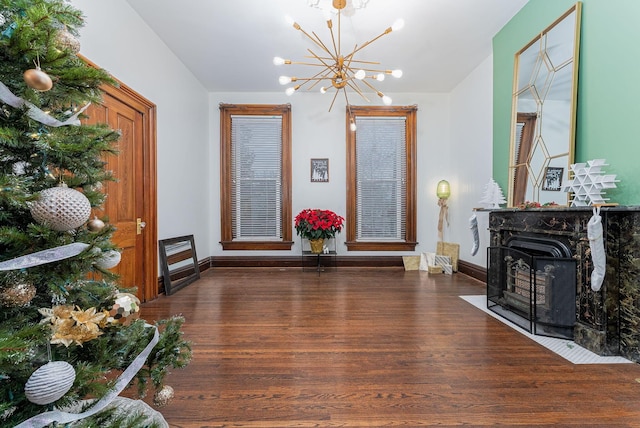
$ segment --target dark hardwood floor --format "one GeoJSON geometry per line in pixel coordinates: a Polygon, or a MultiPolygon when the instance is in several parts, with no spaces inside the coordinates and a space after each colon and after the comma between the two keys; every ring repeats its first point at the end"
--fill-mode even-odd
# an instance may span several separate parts
{"type": "Polygon", "coordinates": [[[246,269],[209,269],[201,279],[169,297],[164,296],[143,305],[142,315],[149,320],[182,313],[186,318],[185,336],[193,342],[193,361],[186,369],[172,371],[166,382],[175,389],[175,398],[161,410],[171,427],[418,427],[422,426],[615,427],[640,427],[640,366],[636,364],[574,365],[460,299],[459,295],[484,294],[484,284],[463,274],[436,275],[393,268],[372,269],[342,268],[332,272],[303,272],[299,269],[250,268],[246,269]]]}

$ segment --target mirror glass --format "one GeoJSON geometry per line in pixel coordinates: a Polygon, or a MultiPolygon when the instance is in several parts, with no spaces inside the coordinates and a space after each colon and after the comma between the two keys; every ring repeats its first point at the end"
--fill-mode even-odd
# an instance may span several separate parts
{"type": "Polygon", "coordinates": [[[515,55],[514,82],[509,173],[509,207],[519,206],[527,202],[536,202],[543,204],[555,203],[561,205],[568,205],[568,194],[562,190],[569,180],[569,165],[574,162],[574,150],[578,61],[581,3],[577,3],[515,55]]]}

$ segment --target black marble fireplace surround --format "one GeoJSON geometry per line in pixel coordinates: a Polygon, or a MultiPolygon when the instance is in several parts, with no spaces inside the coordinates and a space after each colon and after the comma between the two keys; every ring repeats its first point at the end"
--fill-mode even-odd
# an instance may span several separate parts
{"type": "MultiPolygon", "coordinates": [[[[522,258],[530,268],[531,292],[527,297],[533,302],[528,312],[525,304],[518,309],[517,301],[508,296],[504,308],[515,307],[519,317],[533,318],[533,332],[545,335],[551,323],[551,336],[570,337],[578,344],[599,355],[608,356],[619,355],[640,363],[640,207],[602,207],[601,212],[607,265],[605,278],[600,290],[596,292],[591,289],[590,278],[593,269],[586,225],[593,214],[592,207],[563,207],[559,208],[519,209],[504,209],[491,211],[489,215],[490,245],[488,256],[487,285],[488,306],[496,306],[496,296],[511,285],[507,283],[522,266],[506,265],[522,258]],[[539,292],[544,290],[544,267],[554,273],[554,279],[550,282],[551,292],[548,296],[539,292]],[[555,297],[553,288],[568,290],[570,298],[563,292],[555,297]],[[567,265],[562,265],[562,260],[572,262],[567,276],[567,265]],[[553,314],[548,313],[548,307],[553,302],[553,314]],[[575,312],[567,318],[567,310],[575,312]],[[568,319],[573,326],[564,326],[568,319]],[[543,284],[539,291],[535,284],[543,284]]],[[[518,299],[525,293],[519,292],[520,296],[512,293],[518,299]]]]}

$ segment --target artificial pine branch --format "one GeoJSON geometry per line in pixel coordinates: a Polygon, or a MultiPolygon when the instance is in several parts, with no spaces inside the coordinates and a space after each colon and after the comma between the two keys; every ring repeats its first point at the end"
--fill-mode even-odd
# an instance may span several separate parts
{"type": "MultiPolygon", "coordinates": [[[[103,184],[117,179],[106,167],[109,157],[116,155],[120,133],[104,124],[54,127],[43,124],[31,115],[27,107],[16,108],[0,101],[0,262],[73,243],[87,244],[87,248],[78,255],[61,260],[14,271],[0,271],[0,426],[14,426],[53,407],[80,406],[88,399],[99,399],[113,387],[119,374],[123,372],[148,344],[153,332],[143,319],[121,322],[106,317],[118,293],[130,290],[119,283],[117,275],[98,266],[104,252],[117,249],[111,239],[115,230],[104,216],[105,228],[91,231],[84,225],[68,231],[56,231],[45,222],[39,224],[31,217],[31,207],[43,190],[56,186],[60,180],[84,194],[92,208],[99,212],[104,201],[103,184]],[[26,399],[25,385],[34,372],[51,358],[55,361],[66,361],[74,368],[76,376],[72,386],[58,401],[42,406],[26,399]],[[65,330],[54,340],[55,328],[68,328],[70,322],[78,329],[86,328],[92,334],[72,336],[65,330]],[[16,295],[16,290],[30,292],[16,295]]],[[[0,0],[0,10],[5,22],[0,28],[0,81],[16,96],[60,121],[66,120],[89,103],[101,101],[102,86],[118,84],[106,71],[89,66],[66,46],[59,46],[58,34],[63,29],[76,36],[83,22],[82,13],[63,0],[0,0]],[[29,87],[23,78],[24,71],[39,66],[53,80],[53,89],[43,92],[29,87]]],[[[157,322],[161,337],[129,388],[137,384],[137,392],[143,396],[149,383],[158,389],[171,368],[183,368],[191,359],[191,345],[182,336],[183,317],[174,317],[157,322]]],[[[144,415],[126,415],[109,410],[70,425],[78,427],[126,427],[149,426],[144,415]]]]}

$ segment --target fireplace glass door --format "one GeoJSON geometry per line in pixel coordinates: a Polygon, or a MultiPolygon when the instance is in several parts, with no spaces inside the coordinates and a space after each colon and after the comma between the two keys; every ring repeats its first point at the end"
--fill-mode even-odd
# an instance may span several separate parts
{"type": "Polygon", "coordinates": [[[525,251],[511,247],[489,247],[488,252],[487,307],[492,311],[531,333],[547,336],[572,339],[574,325],[576,321],[576,261],[572,258],[558,257],[539,251],[525,251]]]}

